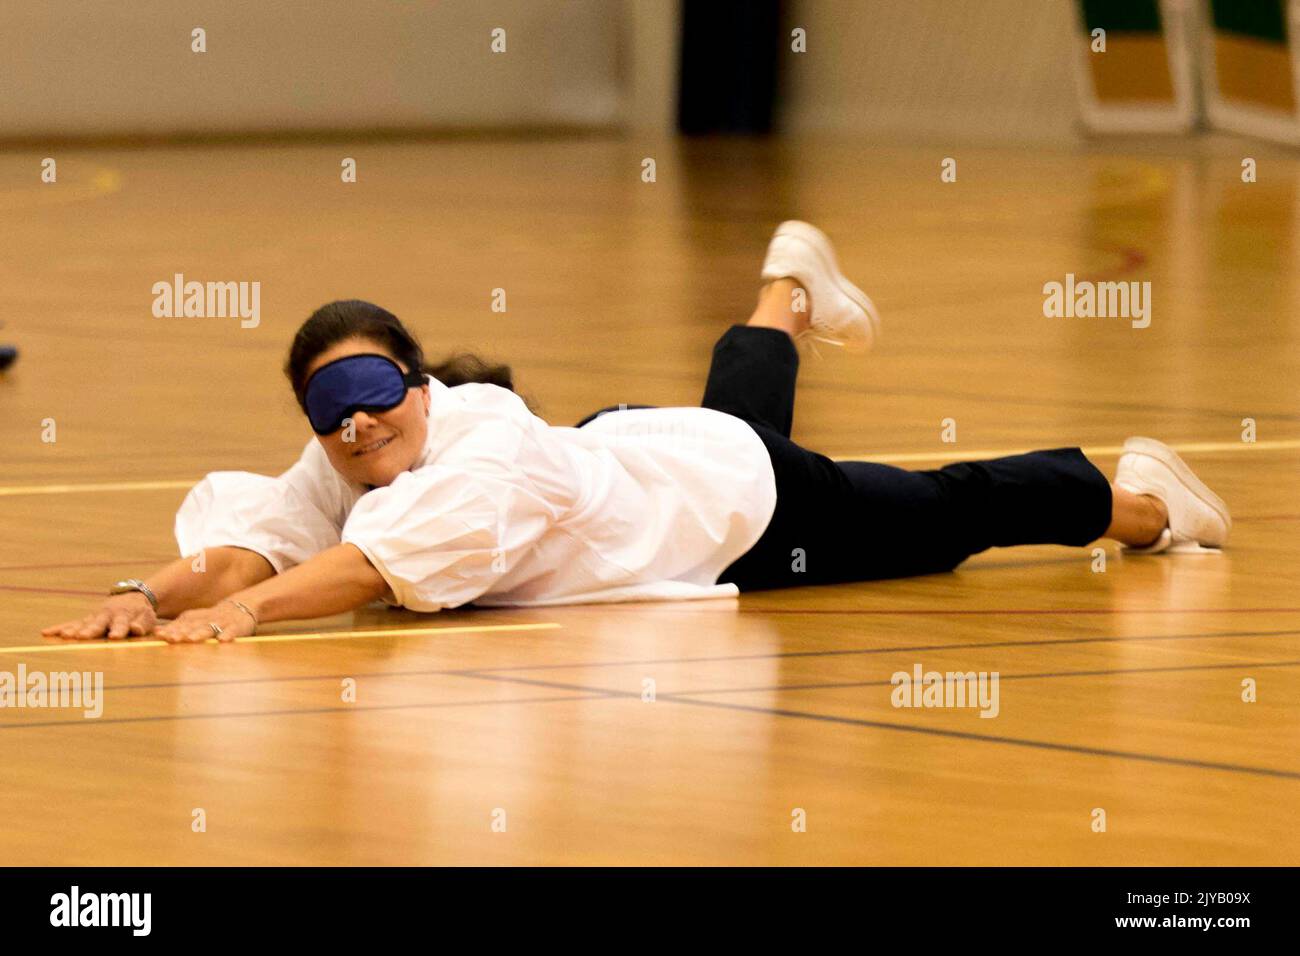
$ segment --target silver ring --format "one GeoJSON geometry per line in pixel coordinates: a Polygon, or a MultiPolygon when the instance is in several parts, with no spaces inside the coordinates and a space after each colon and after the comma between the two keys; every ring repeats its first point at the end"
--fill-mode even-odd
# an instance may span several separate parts
{"type": "Polygon", "coordinates": [[[217,624],[213,622],[209,622],[209,627],[212,629],[214,637],[219,639],[223,633],[223,629],[217,624]]]}

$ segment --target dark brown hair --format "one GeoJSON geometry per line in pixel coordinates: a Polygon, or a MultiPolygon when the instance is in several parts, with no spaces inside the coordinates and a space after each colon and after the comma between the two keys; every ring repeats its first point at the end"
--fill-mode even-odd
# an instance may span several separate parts
{"type": "MultiPolygon", "coordinates": [[[[426,363],[420,342],[395,315],[371,303],[359,300],[343,300],[329,303],[319,308],[304,322],[295,335],[284,368],[300,407],[305,410],[305,390],[308,368],[316,357],[339,342],[357,338],[368,340],[382,347],[409,369],[418,369],[450,387],[474,382],[490,384],[515,391],[513,376],[509,365],[494,363],[468,351],[456,353],[437,363],[426,363]]],[[[532,409],[532,403],[525,397],[525,402],[532,409]]]]}

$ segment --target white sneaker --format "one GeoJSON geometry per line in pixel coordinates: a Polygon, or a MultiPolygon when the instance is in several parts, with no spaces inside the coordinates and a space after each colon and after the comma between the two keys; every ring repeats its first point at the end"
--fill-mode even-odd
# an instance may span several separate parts
{"type": "Polygon", "coordinates": [[[1168,525],[1154,544],[1140,548],[1126,547],[1127,552],[1137,554],[1161,553],[1195,553],[1219,550],[1226,542],[1231,529],[1231,518],[1226,504],[1202,482],[1173,450],[1163,443],[1150,438],[1132,437],[1127,440],[1117,466],[1115,485],[1129,492],[1154,496],[1165,504],[1169,515],[1168,525]]]}
{"type": "Polygon", "coordinates": [[[880,320],[876,309],[869,297],[841,274],[830,239],[816,227],[802,221],[785,221],[778,226],[769,245],[761,273],[763,281],[792,277],[805,288],[811,298],[810,332],[804,333],[819,341],[857,351],[869,350],[879,334],[880,320]]]}

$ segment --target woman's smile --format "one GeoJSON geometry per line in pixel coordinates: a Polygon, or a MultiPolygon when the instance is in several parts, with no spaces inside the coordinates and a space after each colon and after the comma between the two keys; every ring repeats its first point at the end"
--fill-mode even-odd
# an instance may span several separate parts
{"type": "Polygon", "coordinates": [[[372,441],[360,447],[353,452],[353,456],[358,456],[369,455],[379,451],[386,447],[396,439],[396,435],[391,435],[372,441]]]}

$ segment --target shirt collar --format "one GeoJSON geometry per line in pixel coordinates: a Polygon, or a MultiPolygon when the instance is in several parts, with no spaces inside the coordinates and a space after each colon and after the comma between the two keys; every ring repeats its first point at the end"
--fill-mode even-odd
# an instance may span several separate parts
{"type": "Polygon", "coordinates": [[[427,419],[426,439],[424,447],[421,453],[413,464],[410,470],[415,470],[428,464],[435,456],[435,435],[438,430],[434,415],[436,409],[445,398],[450,388],[430,375],[426,374],[425,378],[430,390],[431,399],[427,419]]]}

